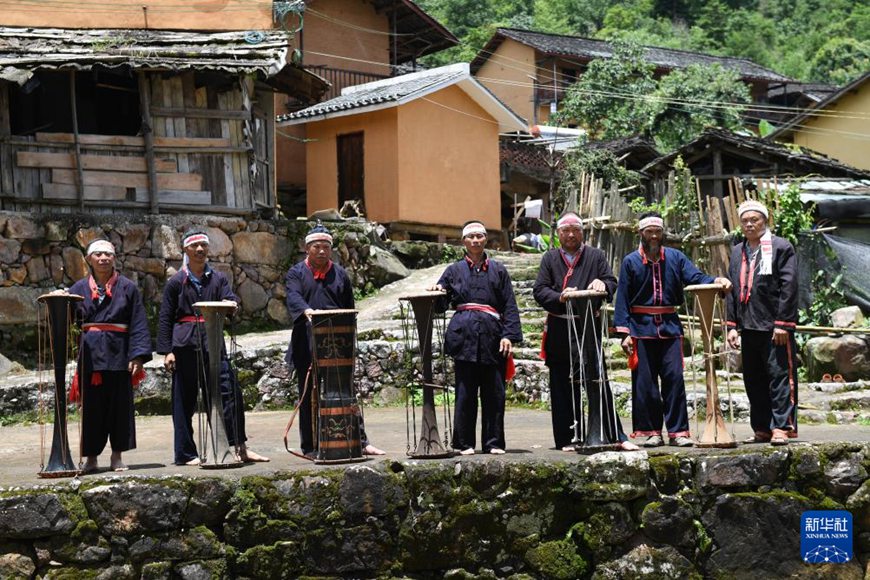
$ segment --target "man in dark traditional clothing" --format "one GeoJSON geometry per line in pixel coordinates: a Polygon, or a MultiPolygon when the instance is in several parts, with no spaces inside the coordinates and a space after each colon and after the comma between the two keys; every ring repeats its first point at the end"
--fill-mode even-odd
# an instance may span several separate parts
{"type": "MultiPolygon", "coordinates": [[[[589,410],[588,433],[596,444],[620,444],[626,450],[638,448],[627,439],[615,414],[613,398],[605,370],[599,374],[599,363],[603,353],[600,348],[602,331],[596,321],[591,321],[583,328],[585,313],[576,314],[577,321],[569,321],[567,317],[565,292],[585,289],[608,293],[606,299],[611,300],[618,284],[602,250],[584,245],[581,219],[574,212],[567,212],[558,221],[556,230],[561,247],[549,250],[544,254],[533,290],[534,298],[548,313],[541,354],[549,370],[549,380],[552,426],[556,449],[575,451],[575,424],[583,419],[579,389],[579,365],[583,365],[584,389],[588,396],[589,410]],[[578,344],[569,344],[569,323],[576,323],[578,332],[584,333],[582,354],[578,344]],[[571,359],[575,361],[572,378],[571,359]]],[[[597,314],[603,302],[603,298],[592,298],[590,304],[597,314]]]]}
{"type": "Polygon", "coordinates": [[[689,430],[683,369],[682,336],[683,329],[676,310],[684,301],[684,287],[688,285],[717,283],[723,286],[723,291],[730,291],[732,283],[726,278],[714,278],[702,272],[679,250],[663,247],[664,222],[658,213],[650,212],[641,216],[638,227],[641,239],[639,249],[624,258],[619,277],[614,319],[617,332],[625,336],[621,346],[629,356],[629,365],[632,370],[633,437],[646,436],[645,447],[663,446],[662,429],[663,416],[671,446],[688,447],[693,445],[689,430]]]}
{"type": "MultiPolygon", "coordinates": [[[[166,284],[159,314],[157,352],[165,355],[164,366],[173,376],[172,395],[174,434],[174,461],[176,465],[199,465],[200,461],[193,435],[192,418],[195,411],[199,388],[207,401],[208,365],[208,349],[202,317],[197,314],[192,304],[202,301],[226,301],[238,302],[225,275],[209,267],[208,261],[209,240],[206,233],[195,229],[182,236],[184,259],[182,267],[166,284]]],[[[248,449],[246,445],[244,406],[240,387],[226,354],[226,347],[222,344],[220,383],[226,431],[229,444],[238,448],[240,460],[246,462],[268,461],[268,459],[248,449]]]]}
{"type": "MultiPolygon", "coordinates": [[[[318,223],[306,236],[306,259],[290,268],[285,277],[287,306],[293,325],[291,340],[285,359],[289,366],[296,369],[300,399],[298,407],[301,448],[304,455],[313,457],[316,446],[314,436],[310,389],[306,389],[306,379],[312,363],[311,348],[308,326],[312,313],[316,310],[354,309],[354,301],[352,283],[345,269],[332,261],[332,236],[326,228],[318,223]]],[[[361,444],[365,455],[382,455],[386,453],[370,443],[360,417],[361,444]]]]}
{"type": "Polygon", "coordinates": [[[69,397],[82,400],[82,455],[86,458],[83,473],[96,471],[98,467],[97,457],[101,454],[108,440],[111,446],[110,468],[116,472],[128,469],[122,459],[122,452],[136,448],[133,393],[133,386],[144,378],[143,364],[152,359],[152,347],[145,311],[137,285],[115,270],[115,248],[108,240],[100,239],[90,243],[86,250],[86,260],[91,270],[91,275],[75,283],[70,289],[69,293],[83,296],[84,300],[76,304],[76,318],[82,330],[78,368],[69,397]]]}
{"type": "Polygon", "coordinates": [[[738,212],[745,241],[732,248],[729,273],[734,286],[728,297],[728,343],[733,348],[741,348],[745,386],[750,403],[750,420],[754,433],[746,442],[786,445],[789,437],[797,437],[797,374],[795,333],[798,311],[797,303],[798,287],[797,256],[790,241],[771,234],[768,225],[768,209],[759,202],[750,199],[739,206],[738,212]]]}
{"type": "Polygon", "coordinates": [[[523,341],[518,310],[509,274],[502,264],[488,258],[485,252],[487,236],[485,227],[480,221],[471,221],[463,226],[462,237],[466,252],[464,258],[448,266],[438,283],[429,290],[446,291],[446,297],[438,304],[442,311],[451,303],[456,311],[447,328],[445,339],[445,352],[455,360],[456,397],[452,446],[464,455],[474,454],[478,389],[482,408],[481,438],[483,453],[501,454],[505,452],[504,420],[505,398],[505,381],[511,379],[513,371],[512,345],[523,341]]]}

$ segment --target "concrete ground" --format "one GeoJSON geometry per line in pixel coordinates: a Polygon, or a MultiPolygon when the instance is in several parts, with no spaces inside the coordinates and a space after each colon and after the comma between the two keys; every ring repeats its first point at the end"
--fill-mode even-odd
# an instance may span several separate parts
{"type": "MultiPolygon", "coordinates": [[[[232,478],[283,471],[327,468],[292,456],[284,449],[282,435],[290,415],[288,411],[248,413],[246,419],[249,448],[272,459],[270,463],[248,464],[238,469],[212,470],[172,465],[172,424],[169,416],[137,417],[137,434],[138,448],[124,454],[124,460],[131,469],[119,476],[151,477],[177,474],[191,476],[223,476],[232,478]]],[[[40,466],[40,425],[0,427],[0,487],[25,486],[66,482],[72,479],[42,479],[36,476],[40,466]]],[[[552,436],[549,411],[527,409],[508,409],[505,420],[508,451],[501,459],[512,460],[536,459],[575,460],[578,456],[552,449],[552,436]]],[[[387,452],[386,458],[407,462],[405,408],[370,408],[365,410],[366,429],[373,442],[387,452]]],[[[813,442],[870,442],[870,427],[851,425],[800,425],[800,439],[792,441],[791,445],[813,442]]],[[[79,423],[73,421],[69,426],[69,435],[74,458],[78,458],[79,423]]],[[[737,439],[741,440],[752,434],[748,424],[740,423],[733,429],[737,439]]],[[[49,455],[52,435],[51,425],[45,428],[45,456],[49,455]]],[[[88,479],[107,478],[118,475],[101,469],[100,473],[84,476],[88,479]]],[[[478,455],[462,457],[461,461],[487,461],[493,456],[478,455]]],[[[290,446],[298,446],[298,432],[294,424],[290,437],[290,446]]],[[[722,453],[720,449],[691,449],[691,453],[722,453]]],[[[107,449],[100,458],[100,464],[105,470],[109,459],[107,449]]],[[[672,452],[675,448],[652,449],[653,454],[672,452]]],[[[630,431],[630,420],[622,419],[626,432],[630,431]]],[[[385,457],[375,457],[369,463],[382,461],[385,457]]],[[[698,431],[693,421],[690,426],[693,433],[698,431]]],[[[767,445],[753,445],[748,447],[762,449],[767,445]]],[[[416,461],[457,461],[450,459],[416,461]]]]}

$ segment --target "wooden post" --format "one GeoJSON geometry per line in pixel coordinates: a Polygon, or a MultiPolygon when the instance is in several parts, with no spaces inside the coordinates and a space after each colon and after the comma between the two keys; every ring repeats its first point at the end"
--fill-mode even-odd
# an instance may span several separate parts
{"type": "Polygon", "coordinates": [[[140,109],[142,120],[142,131],[145,147],[145,155],[148,178],[150,209],[151,214],[159,214],[159,205],[157,175],[155,161],[153,127],[150,108],[151,102],[150,83],[145,71],[138,71],[138,80],[140,100],[140,109]]]}
{"type": "Polygon", "coordinates": [[[10,102],[8,96],[8,83],[0,80],[0,192],[4,196],[0,201],[0,209],[6,209],[5,196],[14,194],[14,183],[12,169],[13,157],[11,147],[5,140],[11,136],[10,109],[10,102]]]}
{"type": "Polygon", "coordinates": [[[713,196],[718,199],[723,198],[722,169],[722,156],[720,148],[713,151],[713,172],[714,176],[713,187],[713,196]]]}
{"type": "Polygon", "coordinates": [[[76,71],[74,70],[69,73],[70,83],[70,95],[74,149],[75,163],[77,175],[77,181],[79,205],[80,211],[84,212],[84,178],[81,160],[81,149],[79,139],[77,116],[76,81],[76,71]]]}

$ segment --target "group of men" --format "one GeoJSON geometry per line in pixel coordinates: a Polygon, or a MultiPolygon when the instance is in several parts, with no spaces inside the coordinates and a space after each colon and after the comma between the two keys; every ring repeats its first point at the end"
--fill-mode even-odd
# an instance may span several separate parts
{"type": "MultiPolygon", "coordinates": [[[[728,277],[714,277],[700,271],[683,252],[663,245],[664,220],[654,211],[639,217],[639,249],[624,257],[617,282],[603,251],[584,244],[582,219],[568,211],[557,222],[556,232],[560,245],[544,253],[533,291],[534,299],[548,313],[541,354],[549,370],[549,388],[554,447],[574,452],[578,444],[608,444],[627,450],[638,449],[625,434],[613,409],[613,397],[602,358],[601,328],[596,316],[585,320],[586,312],[575,313],[566,306],[578,290],[593,290],[590,310],[597,315],[604,301],[615,300],[614,324],[632,371],[632,438],[644,437],[644,447],[669,445],[692,447],[683,370],[683,328],[678,314],[686,285],[718,284],[727,301],[728,345],[742,351],[745,382],[750,401],[753,435],[744,442],[783,445],[797,435],[797,382],[794,334],[797,318],[797,267],[794,247],[768,230],[768,209],[757,201],[746,201],[738,209],[745,240],[733,247],[728,277]],[[585,394],[590,417],[583,417],[581,394],[585,394]],[[585,425],[587,433],[579,433],[578,423],[585,425]]],[[[461,234],[466,256],[448,267],[432,290],[444,291],[455,312],[445,335],[445,352],[455,360],[455,415],[452,445],[462,455],[474,454],[478,392],[481,404],[481,446],[484,453],[504,454],[505,381],[511,379],[513,346],[522,340],[520,318],[509,275],[502,264],[486,256],[486,229],[480,221],[466,223],[461,234]]]]}
{"type": "MultiPolygon", "coordinates": [[[[728,298],[728,345],[742,349],[746,387],[750,400],[753,435],[746,441],[784,444],[797,433],[796,412],[797,403],[794,334],[797,311],[797,276],[795,251],[788,241],[772,235],[767,226],[768,210],[752,200],[738,209],[745,241],[733,247],[729,278],[714,278],[700,271],[681,251],[663,246],[664,222],[657,213],[642,215],[639,222],[640,248],[624,258],[617,282],[602,251],[584,244],[581,218],[570,211],[558,220],[556,232],[561,246],[545,252],[532,294],[548,314],[542,348],[549,374],[553,436],[556,448],[572,452],[578,442],[576,425],[582,414],[577,389],[585,389],[590,405],[613,409],[613,398],[600,357],[600,324],[583,327],[599,350],[595,353],[568,340],[572,313],[566,306],[571,291],[587,289],[599,293],[591,302],[594,311],[615,297],[615,326],[632,367],[632,437],[645,437],[644,447],[663,446],[665,432],[672,446],[691,446],[683,372],[682,327],[677,313],[686,284],[718,283],[728,298]]],[[[481,403],[481,447],[484,453],[501,454],[506,450],[504,422],[505,386],[513,374],[512,348],[523,340],[520,316],[507,268],[486,254],[487,230],[479,220],[463,226],[464,258],[448,266],[432,290],[445,292],[439,309],[455,309],[445,335],[445,352],[455,360],[455,411],[452,445],[461,455],[475,454],[478,395],[481,403]]],[[[85,254],[92,273],[69,290],[85,298],[75,307],[82,334],[77,388],[83,407],[82,451],[85,472],[98,469],[97,456],[111,443],[110,469],[125,470],[121,453],[136,447],[132,387],[144,376],[142,365],[151,359],[151,341],[142,300],[136,285],[115,270],[115,248],[102,238],[89,244],[85,254]]],[[[207,400],[208,351],[201,317],[193,304],[202,301],[238,301],[226,276],[208,265],[209,238],[204,231],[194,230],[182,236],[183,265],[165,286],[159,315],[157,350],[171,375],[175,465],[199,465],[201,458],[195,442],[192,421],[199,395],[207,400]]],[[[306,235],[306,259],[290,268],[285,279],[288,310],[294,326],[286,360],[298,373],[301,451],[312,458],[318,446],[306,377],[312,363],[309,324],[313,311],[354,308],[352,283],[345,269],[332,261],[332,235],[319,223],[306,235]]],[[[225,345],[221,345],[220,386],[227,436],[241,461],[269,461],[247,447],[241,390],[227,358],[225,345]]],[[[603,413],[596,424],[607,443],[634,450],[614,413],[603,413]]],[[[370,442],[361,423],[362,452],[371,456],[385,453],[370,442]]]]}

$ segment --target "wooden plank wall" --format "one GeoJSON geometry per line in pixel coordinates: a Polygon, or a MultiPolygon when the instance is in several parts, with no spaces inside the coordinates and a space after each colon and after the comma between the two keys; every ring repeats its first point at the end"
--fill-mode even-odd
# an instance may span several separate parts
{"type": "MultiPolygon", "coordinates": [[[[151,96],[160,207],[171,210],[172,205],[209,205],[213,211],[252,210],[260,205],[275,206],[272,192],[274,155],[272,144],[273,97],[270,92],[258,91],[252,78],[227,76],[227,82],[220,85],[197,86],[193,71],[172,75],[151,75],[151,96]],[[255,133],[253,117],[255,107],[263,129],[255,133]],[[253,162],[257,165],[257,180],[253,181],[250,169],[253,162]]],[[[75,212],[78,192],[72,133],[39,133],[29,136],[10,136],[7,84],[0,82],[0,191],[5,209],[32,211],[44,202],[52,211],[75,212]]],[[[143,136],[79,135],[84,173],[84,194],[88,210],[97,213],[147,213],[149,199],[143,136]]]]}

